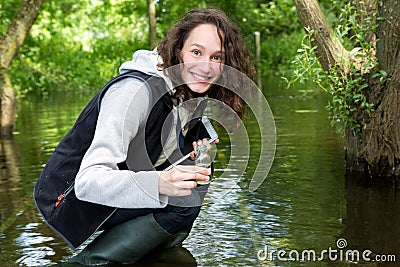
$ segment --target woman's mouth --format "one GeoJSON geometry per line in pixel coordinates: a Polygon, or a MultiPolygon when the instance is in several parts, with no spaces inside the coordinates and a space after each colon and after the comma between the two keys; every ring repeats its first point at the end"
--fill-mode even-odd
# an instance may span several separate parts
{"type": "Polygon", "coordinates": [[[212,79],[210,77],[197,74],[193,73],[192,74],[193,78],[194,76],[195,81],[202,82],[208,82],[212,79]]]}

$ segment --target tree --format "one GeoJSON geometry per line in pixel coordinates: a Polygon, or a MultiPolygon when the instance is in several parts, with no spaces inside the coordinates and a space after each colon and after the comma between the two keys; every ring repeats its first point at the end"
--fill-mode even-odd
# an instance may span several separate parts
{"type": "Polygon", "coordinates": [[[8,70],[11,63],[25,39],[39,12],[39,10],[42,4],[42,0],[24,0],[21,5],[20,8],[11,24],[8,27],[6,34],[0,39],[0,80],[1,102],[0,136],[4,136],[11,135],[16,121],[17,109],[15,100],[15,96],[9,76],[8,70]]]}
{"type": "Polygon", "coordinates": [[[157,41],[156,22],[156,9],[155,5],[154,0],[147,0],[148,11],[149,23],[149,44],[151,49],[153,49],[156,45],[157,41]]]}
{"type": "Polygon", "coordinates": [[[371,176],[400,176],[400,23],[400,0],[367,0],[361,1],[353,0],[341,9],[340,23],[334,31],[322,12],[317,0],[294,0],[298,15],[304,27],[311,38],[311,50],[315,51],[321,66],[331,82],[332,108],[334,118],[344,123],[344,149],[347,169],[351,171],[362,171],[371,176]]]}

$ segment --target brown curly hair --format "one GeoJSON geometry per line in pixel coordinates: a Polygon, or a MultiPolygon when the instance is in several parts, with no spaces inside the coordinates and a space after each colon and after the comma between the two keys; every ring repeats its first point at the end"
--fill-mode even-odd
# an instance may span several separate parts
{"type": "MultiPolygon", "coordinates": [[[[158,66],[163,70],[181,63],[180,52],[191,31],[200,24],[210,24],[215,25],[223,47],[225,52],[224,60],[224,64],[236,69],[251,78],[254,76],[254,69],[250,62],[250,54],[244,42],[242,35],[238,26],[232,22],[224,12],[218,9],[210,8],[192,10],[185,14],[168,32],[165,38],[157,45],[157,50],[164,62],[158,66]]],[[[226,87],[214,84],[207,92],[208,96],[223,102],[228,105],[242,118],[244,113],[245,103],[242,98],[226,87]]],[[[175,96],[185,100],[189,99],[196,96],[188,89],[187,85],[181,85],[176,88],[175,96]]],[[[171,73],[165,73],[173,80],[180,80],[180,77],[171,77],[171,73]]],[[[233,86],[242,86],[238,80],[233,86]]],[[[232,86],[232,77],[229,77],[230,82],[232,86]]]]}

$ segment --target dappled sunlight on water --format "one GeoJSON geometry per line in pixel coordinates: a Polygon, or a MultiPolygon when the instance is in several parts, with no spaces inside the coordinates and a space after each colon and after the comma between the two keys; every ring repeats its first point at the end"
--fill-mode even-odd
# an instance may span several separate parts
{"type": "Polygon", "coordinates": [[[50,247],[44,245],[55,239],[52,237],[44,236],[36,231],[40,223],[30,223],[23,227],[19,228],[20,234],[15,240],[15,244],[22,249],[18,249],[18,253],[23,256],[17,260],[16,263],[28,266],[40,266],[51,263],[51,260],[48,259],[46,260],[47,257],[55,255],[55,251],[50,247]]]}

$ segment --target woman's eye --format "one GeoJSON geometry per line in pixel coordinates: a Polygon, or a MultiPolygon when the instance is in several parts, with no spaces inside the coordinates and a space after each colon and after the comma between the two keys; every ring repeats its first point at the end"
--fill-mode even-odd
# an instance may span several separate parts
{"type": "Polygon", "coordinates": [[[220,55],[216,55],[218,56],[214,56],[213,55],[212,60],[217,61],[222,61],[222,56],[220,55]]]}
{"type": "Polygon", "coordinates": [[[197,56],[200,56],[201,54],[202,53],[198,50],[193,50],[192,53],[197,56]]]}

